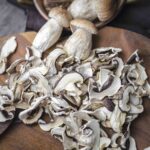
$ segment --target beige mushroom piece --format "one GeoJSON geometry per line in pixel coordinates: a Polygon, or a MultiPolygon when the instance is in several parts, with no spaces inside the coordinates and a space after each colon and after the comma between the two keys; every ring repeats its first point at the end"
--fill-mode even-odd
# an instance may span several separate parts
{"type": "Polygon", "coordinates": [[[89,21],[81,19],[76,19],[71,21],[70,26],[73,33],[69,38],[64,45],[64,50],[67,52],[68,56],[73,58],[77,61],[84,60],[90,55],[92,46],[92,34],[96,34],[97,32],[97,30],[93,23],[92,23],[89,21]]]}
{"type": "Polygon", "coordinates": [[[43,113],[43,108],[41,107],[40,106],[41,103],[49,97],[46,96],[41,96],[43,97],[39,97],[35,99],[35,103],[34,101],[29,108],[21,112],[20,111],[19,118],[21,120],[26,124],[31,124],[35,123],[39,120],[43,113]],[[31,113],[35,112],[34,113],[34,114],[31,113]],[[30,115],[32,114],[33,116],[30,115]]]}
{"type": "Polygon", "coordinates": [[[49,14],[50,19],[44,24],[37,34],[35,38],[32,43],[32,47],[31,48],[33,52],[33,56],[34,55],[38,57],[41,57],[42,53],[48,49],[56,43],[60,37],[63,29],[63,27],[69,27],[69,23],[71,19],[71,17],[68,12],[64,9],[60,7],[56,7],[51,10],[49,14]]]}
{"type": "Polygon", "coordinates": [[[75,85],[75,83],[81,83],[82,85],[83,81],[83,78],[80,74],[76,72],[71,72],[73,73],[69,73],[63,76],[57,84],[55,88],[54,87],[54,92],[55,94],[59,94],[61,91],[66,90],[72,92],[70,91],[75,92],[79,92],[79,90],[75,85]]]}
{"type": "Polygon", "coordinates": [[[4,44],[0,51],[0,74],[3,74],[5,72],[7,63],[7,57],[15,51],[17,46],[16,38],[17,37],[13,36],[9,38],[4,44]]]}

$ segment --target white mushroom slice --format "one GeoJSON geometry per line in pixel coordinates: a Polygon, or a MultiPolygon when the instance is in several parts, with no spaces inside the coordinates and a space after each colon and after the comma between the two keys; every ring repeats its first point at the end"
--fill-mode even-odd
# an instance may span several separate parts
{"type": "Polygon", "coordinates": [[[137,70],[139,74],[138,80],[137,78],[136,83],[139,85],[143,85],[145,83],[145,79],[146,81],[148,77],[145,71],[145,69],[141,64],[137,64],[137,66],[136,64],[137,70]]]}
{"type": "Polygon", "coordinates": [[[116,75],[120,77],[122,73],[124,66],[123,60],[121,58],[117,57],[116,57],[112,59],[112,62],[116,62],[117,63],[117,67],[115,72],[115,76],[116,75]]]}
{"type": "Polygon", "coordinates": [[[64,111],[67,115],[67,111],[69,111],[71,109],[75,110],[74,109],[74,108],[69,105],[64,99],[56,97],[51,97],[51,105],[53,109],[55,112],[59,112],[64,111]]]}
{"type": "Polygon", "coordinates": [[[7,122],[5,121],[12,120],[14,118],[14,114],[12,112],[2,111],[0,109],[0,123],[3,122],[7,122]],[[4,115],[5,112],[6,115],[4,115]]]}
{"type": "Polygon", "coordinates": [[[112,128],[115,132],[121,132],[123,124],[125,123],[126,115],[126,113],[121,112],[121,111],[118,106],[118,103],[115,107],[115,108],[112,114],[110,119],[110,123],[112,128]]]}
{"type": "Polygon", "coordinates": [[[62,49],[58,48],[56,49],[55,49],[51,52],[49,54],[45,59],[44,62],[45,60],[45,64],[49,71],[48,72],[49,76],[52,76],[56,74],[57,73],[56,62],[57,60],[60,56],[65,54],[65,53],[62,49]]]}
{"type": "Polygon", "coordinates": [[[71,28],[74,32],[69,38],[66,42],[64,46],[64,49],[67,53],[69,57],[71,57],[75,58],[76,61],[84,60],[89,57],[90,53],[91,53],[92,43],[92,34],[96,34],[97,32],[95,26],[90,22],[86,20],[81,19],[77,19],[72,21],[71,22],[71,28]]]}
{"type": "Polygon", "coordinates": [[[124,90],[123,97],[119,102],[119,107],[120,107],[122,111],[129,111],[130,109],[130,104],[127,104],[131,102],[129,102],[130,100],[130,94],[134,94],[132,93],[135,92],[133,87],[131,86],[129,86],[124,90]]]}
{"type": "Polygon", "coordinates": [[[63,143],[63,138],[62,140],[65,129],[65,127],[56,127],[52,129],[51,130],[50,132],[52,136],[53,136],[63,143]]]}
{"type": "Polygon", "coordinates": [[[3,98],[5,100],[5,104],[8,104],[13,102],[14,100],[14,96],[13,91],[12,91],[6,86],[0,86],[0,94],[3,98]]]}
{"type": "Polygon", "coordinates": [[[109,79],[109,78],[112,73],[111,71],[107,69],[102,69],[101,67],[100,72],[97,73],[97,78],[99,79],[95,82],[97,83],[102,87],[109,79]]]}
{"type": "Polygon", "coordinates": [[[110,60],[114,57],[118,55],[118,53],[119,53],[123,50],[119,48],[109,47],[101,47],[103,48],[98,48],[94,49],[96,53],[97,55],[98,53],[98,56],[101,62],[110,60]]]}
{"type": "MultiPolygon", "coordinates": [[[[30,70],[29,71],[25,73],[21,76],[20,77],[17,82],[18,84],[22,84],[29,79],[31,78],[29,77],[33,77],[37,79],[38,81],[37,85],[35,85],[36,89],[36,91],[43,93],[47,94],[45,95],[49,95],[53,94],[51,93],[52,91],[50,85],[49,85],[47,80],[39,71],[35,69],[33,71],[32,69],[30,70]]],[[[32,88],[34,89],[34,85],[32,88]]]]}
{"type": "Polygon", "coordinates": [[[100,133],[100,129],[99,124],[97,120],[92,119],[86,123],[82,128],[81,126],[79,133],[76,137],[78,141],[79,145],[84,146],[91,147],[92,150],[95,150],[99,148],[100,142],[100,137],[99,139],[100,133]]]}
{"type": "Polygon", "coordinates": [[[137,150],[136,143],[133,137],[130,136],[129,139],[130,143],[129,150],[137,150]]]}
{"type": "Polygon", "coordinates": [[[136,64],[131,65],[128,71],[127,78],[129,82],[135,86],[136,85],[144,85],[144,84],[148,77],[147,76],[146,71],[145,73],[145,68],[138,63],[136,64]]]}
{"type": "MultiPolygon", "coordinates": [[[[117,143],[117,141],[120,137],[122,139],[124,137],[123,133],[114,133],[112,136],[111,141],[111,146],[114,148],[116,148],[121,144],[117,143]]],[[[120,141],[121,141],[121,140],[120,139],[120,141]]]]}
{"type": "Polygon", "coordinates": [[[118,76],[114,76],[113,80],[109,87],[104,90],[101,92],[97,92],[93,91],[93,89],[91,86],[90,90],[89,95],[91,102],[92,100],[93,99],[97,99],[101,100],[105,97],[108,96],[112,96],[118,92],[118,91],[121,87],[121,81],[119,77],[118,76]]]}
{"type": "Polygon", "coordinates": [[[105,137],[100,137],[100,143],[99,150],[102,150],[106,148],[110,145],[111,141],[109,138],[105,137]]]}
{"type": "Polygon", "coordinates": [[[17,46],[16,37],[13,36],[11,37],[6,41],[1,50],[0,55],[1,58],[6,58],[15,51],[17,46]]]}
{"type": "Polygon", "coordinates": [[[38,123],[40,127],[43,131],[49,131],[54,128],[56,128],[64,124],[64,117],[57,117],[54,121],[54,122],[47,123],[43,120],[39,120],[38,123]]]}
{"type": "Polygon", "coordinates": [[[68,10],[73,17],[74,18],[80,18],[85,19],[92,20],[96,19],[97,15],[95,11],[95,7],[93,6],[95,6],[93,2],[95,1],[91,0],[93,1],[89,0],[74,0],[69,7],[68,10]]]}
{"type": "Polygon", "coordinates": [[[138,53],[138,50],[135,51],[135,52],[131,54],[127,61],[127,64],[129,64],[133,63],[134,60],[137,62],[141,61],[140,60],[138,53]]]}
{"type": "Polygon", "coordinates": [[[22,63],[22,62],[26,60],[23,58],[20,59],[18,59],[12,63],[6,71],[6,72],[10,74],[14,72],[15,72],[15,70],[18,64],[22,63]]]}
{"type": "Polygon", "coordinates": [[[89,63],[85,63],[80,65],[76,68],[76,71],[80,73],[84,78],[85,79],[87,79],[93,76],[93,72],[92,68],[91,63],[87,62],[89,63]]]}
{"type": "Polygon", "coordinates": [[[143,105],[136,105],[130,104],[130,108],[131,106],[129,113],[134,114],[138,114],[143,112],[144,110],[144,109],[143,105]]]}
{"type": "Polygon", "coordinates": [[[96,109],[93,113],[93,111],[82,110],[82,111],[87,113],[88,114],[93,116],[100,121],[100,122],[105,121],[108,119],[110,119],[112,112],[110,112],[107,108],[103,107],[96,109]]]}
{"type": "Polygon", "coordinates": [[[40,97],[35,100],[31,105],[32,106],[27,109],[19,113],[19,119],[21,120],[26,124],[32,124],[37,122],[42,115],[43,113],[43,109],[38,106],[43,102],[43,101],[47,99],[47,96],[42,96],[44,97],[40,97]],[[35,111],[36,111],[37,108],[37,112],[35,112],[35,113],[32,118],[30,115],[35,111]]]}
{"type": "Polygon", "coordinates": [[[78,88],[73,85],[76,83],[81,83],[82,85],[83,81],[83,78],[80,74],[76,72],[71,72],[73,73],[69,73],[63,76],[57,84],[54,90],[54,93],[57,94],[58,94],[62,91],[66,89],[73,91],[71,90],[75,91],[74,90],[76,91],[77,89],[78,88]],[[70,86],[74,88],[75,89],[69,89],[70,86]],[[66,86],[70,85],[69,86],[69,87],[66,86]]]}
{"type": "Polygon", "coordinates": [[[66,135],[65,130],[62,135],[63,140],[63,144],[64,150],[73,149],[77,149],[78,150],[79,148],[79,147],[77,142],[73,140],[74,139],[66,135]]]}
{"type": "Polygon", "coordinates": [[[17,46],[16,37],[13,36],[9,38],[5,43],[1,49],[0,54],[0,74],[3,74],[5,72],[6,68],[7,61],[7,57],[15,51],[17,46]]]}

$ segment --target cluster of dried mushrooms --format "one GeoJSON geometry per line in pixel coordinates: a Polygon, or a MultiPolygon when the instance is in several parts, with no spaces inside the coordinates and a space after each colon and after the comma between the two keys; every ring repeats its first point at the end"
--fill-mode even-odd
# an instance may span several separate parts
{"type": "Polygon", "coordinates": [[[19,118],[24,124],[31,124],[38,123],[41,129],[50,133],[62,142],[65,150],[70,150],[74,149],[79,150],[120,150],[125,149],[132,150],[136,150],[136,144],[134,138],[131,137],[130,132],[130,127],[131,123],[139,114],[143,112],[142,97],[150,95],[150,86],[147,80],[147,75],[144,68],[141,64],[141,61],[136,50],[125,64],[121,58],[117,55],[123,51],[119,48],[108,47],[92,49],[92,34],[96,34],[97,30],[92,22],[82,19],[76,19],[71,21],[71,15],[65,10],[59,7],[51,10],[50,15],[49,13],[50,18],[37,34],[31,46],[26,48],[26,54],[24,58],[21,58],[12,63],[8,68],[6,67],[7,61],[7,57],[13,52],[14,52],[17,45],[15,37],[9,38],[2,48],[0,54],[1,59],[0,60],[1,65],[0,70],[1,74],[6,72],[9,76],[5,85],[0,86],[0,122],[5,122],[14,118],[14,112],[16,109],[20,109],[19,118]],[[73,34],[65,41],[63,45],[56,47],[44,58],[42,57],[44,52],[57,42],[61,35],[63,27],[70,27],[73,34]],[[47,117],[45,120],[43,117],[44,113],[47,117]]]}

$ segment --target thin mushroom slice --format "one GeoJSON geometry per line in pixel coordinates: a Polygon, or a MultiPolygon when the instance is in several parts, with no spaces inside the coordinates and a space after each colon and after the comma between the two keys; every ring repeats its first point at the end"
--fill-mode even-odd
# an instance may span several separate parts
{"type": "Polygon", "coordinates": [[[84,78],[85,79],[87,79],[93,76],[93,70],[90,62],[87,63],[86,63],[79,65],[76,69],[76,71],[80,73],[84,78]]]}
{"type": "Polygon", "coordinates": [[[110,145],[111,141],[109,138],[105,137],[100,137],[100,143],[99,150],[102,150],[106,148],[110,145]]]}
{"type": "Polygon", "coordinates": [[[110,60],[116,56],[119,54],[117,53],[119,53],[123,50],[119,48],[109,47],[101,47],[103,48],[98,48],[94,49],[99,58],[101,62],[110,60]]]}
{"type": "Polygon", "coordinates": [[[35,100],[28,109],[25,110],[21,112],[20,111],[19,118],[21,120],[26,124],[31,124],[35,123],[39,120],[43,113],[43,108],[39,106],[43,101],[47,99],[47,96],[42,96],[44,97],[40,97],[36,99],[35,100]],[[33,112],[33,116],[29,116],[32,115],[33,112]]]}
{"type": "Polygon", "coordinates": [[[6,58],[15,51],[17,46],[16,38],[17,37],[13,36],[11,37],[6,41],[1,50],[0,55],[1,58],[6,58]]]}
{"type": "Polygon", "coordinates": [[[45,60],[45,64],[48,69],[48,73],[50,77],[56,74],[57,74],[56,62],[59,57],[63,55],[65,55],[65,53],[62,49],[58,48],[56,49],[55,49],[51,52],[49,54],[45,59],[44,62],[45,60]]]}
{"type": "Polygon", "coordinates": [[[110,123],[112,128],[115,132],[121,132],[123,124],[125,123],[126,115],[126,113],[121,112],[121,111],[118,106],[118,103],[115,107],[115,108],[112,114],[110,119],[110,123]]]}
{"type": "Polygon", "coordinates": [[[2,112],[0,109],[0,123],[5,122],[9,120],[12,120],[14,118],[14,114],[12,112],[8,112],[4,110],[2,112]]]}
{"type": "Polygon", "coordinates": [[[109,86],[103,90],[99,92],[95,92],[93,89],[93,85],[91,85],[89,93],[90,100],[92,101],[93,99],[97,99],[101,100],[105,97],[108,96],[112,96],[118,92],[118,91],[121,87],[121,81],[119,77],[115,76],[114,76],[113,80],[109,86]]]}
{"type": "Polygon", "coordinates": [[[71,90],[72,92],[72,90],[76,92],[77,90],[78,92],[77,86],[76,88],[74,84],[77,83],[81,83],[82,85],[83,81],[83,78],[80,74],[76,72],[71,72],[73,73],[68,73],[62,77],[58,83],[57,83],[55,88],[54,89],[54,93],[57,94],[58,94],[65,89],[66,90],[71,90]],[[73,87],[73,89],[69,89],[69,87],[73,87]]]}
{"type": "Polygon", "coordinates": [[[129,139],[130,143],[129,150],[137,150],[136,143],[134,138],[130,136],[129,139]]]}
{"type": "Polygon", "coordinates": [[[0,54],[0,74],[3,74],[5,72],[7,63],[7,57],[15,51],[17,46],[16,37],[13,36],[9,38],[5,43],[1,49],[0,54]]]}
{"type": "Polygon", "coordinates": [[[129,111],[130,109],[130,103],[129,105],[127,104],[131,102],[129,102],[130,100],[130,94],[133,94],[134,90],[135,89],[131,86],[129,86],[124,90],[123,97],[119,102],[119,107],[120,107],[122,111],[129,111]]]}
{"type": "Polygon", "coordinates": [[[43,131],[49,131],[54,128],[56,128],[64,124],[64,117],[57,117],[54,121],[54,122],[47,123],[43,120],[39,120],[38,123],[40,127],[43,131]]]}

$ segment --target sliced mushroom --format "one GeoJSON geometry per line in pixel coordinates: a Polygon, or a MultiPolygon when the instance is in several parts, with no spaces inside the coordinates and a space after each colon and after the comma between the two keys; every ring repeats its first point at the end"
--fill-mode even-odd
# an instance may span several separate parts
{"type": "Polygon", "coordinates": [[[55,95],[56,94],[59,94],[61,91],[66,90],[72,92],[79,92],[79,90],[75,85],[75,83],[79,83],[82,84],[83,82],[83,78],[80,74],[76,72],[71,72],[73,73],[69,73],[63,76],[57,84],[54,90],[55,95]]]}
{"type": "Polygon", "coordinates": [[[45,61],[46,66],[48,69],[48,73],[50,77],[56,74],[57,74],[56,62],[57,60],[60,56],[65,54],[65,53],[62,49],[58,48],[56,49],[49,53],[49,54],[44,61],[45,61]]]}
{"type": "Polygon", "coordinates": [[[130,144],[129,150],[137,150],[136,145],[134,138],[130,136],[129,138],[130,144]]]}
{"type": "Polygon", "coordinates": [[[117,53],[119,53],[123,50],[119,48],[109,47],[104,47],[102,48],[98,48],[94,49],[100,60],[102,62],[110,60],[116,56],[119,54],[117,53]]]}
{"type": "Polygon", "coordinates": [[[114,76],[113,80],[110,85],[106,88],[105,86],[104,90],[103,90],[99,92],[95,92],[91,86],[90,90],[89,95],[91,102],[93,99],[97,99],[101,100],[105,97],[108,96],[112,96],[118,92],[118,91],[121,87],[121,81],[119,77],[115,76],[114,76]]]}
{"type": "Polygon", "coordinates": [[[5,72],[6,68],[7,61],[7,57],[15,51],[17,46],[16,37],[13,36],[9,38],[5,43],[1,49],[0,54],[0,74],[3,74],[5,72]]]}
{"type": "Polygon", "coordinates": [[[92,68],[91,63],[85,63],[83,64],[82,64],[77,67],[76,66],[76,71],[80,73],[84,78],[85,79],[87,79],[93,76],[93,72],[92,68]]]}
{"type": "Polygon", "coordinates": [[[121,112],[121,111],[118,106],[119,105],[116,105],[114,110],[112,114],[110,119],[110,123],[112,128],[115,132],[121,132],[123,124],[125,123],[126,115],[126,113],[121,112]]]}
{"type": "Polygon", "coordinates": [[[9,120],[12,120],[14,118],[14,114],[12,112],[8,112],[4,110],[2,112],[0,109],[0,123],[5,122],[9,120]]]}
{"type": "Polygon", "coordinates": [[[60,126],[64,123],[64,118],[62,117],[58,117],[53,121],[55,122],[47,123],[43,120],[39,120],[38,123],[40,127],[43,131],[49,131],[54,128],[56,128],[60,126]]]}
{"type": "Polygon", "coordinates": [[[132,108],[130,108],[130,104],[127,104],[131,102],[129,102],[130,98],[130,94],[133,94],[134,90],[135,89],[131,86],[128,86],[124,91],[122,100],[119,101],[119,107],[120,107],[122,111],[128,111],[132,108]]]}
{"type": "Polygon", "coordinates": [[[30,105],[32,106],[27,109],[21,112],[20,111],[19,118],[21,120],[26,124],[31,124],[35,123],[39,120],[43,113],[43,108],[38,106],[41,104],[39,103],[41,103],[48,98],[46,97],[48,96],[44,96],[37,98],[34,103],[33,103],[30,105]],[[34,116],[31,116],[32,115],[34,116]]]}
{"type": "Polygon", "coordinates": [[[100,137],[100,143],[99,150],[102,150],[106,148],[110,145],[111,141],[109,138],[105,137],[100,137]]]}

